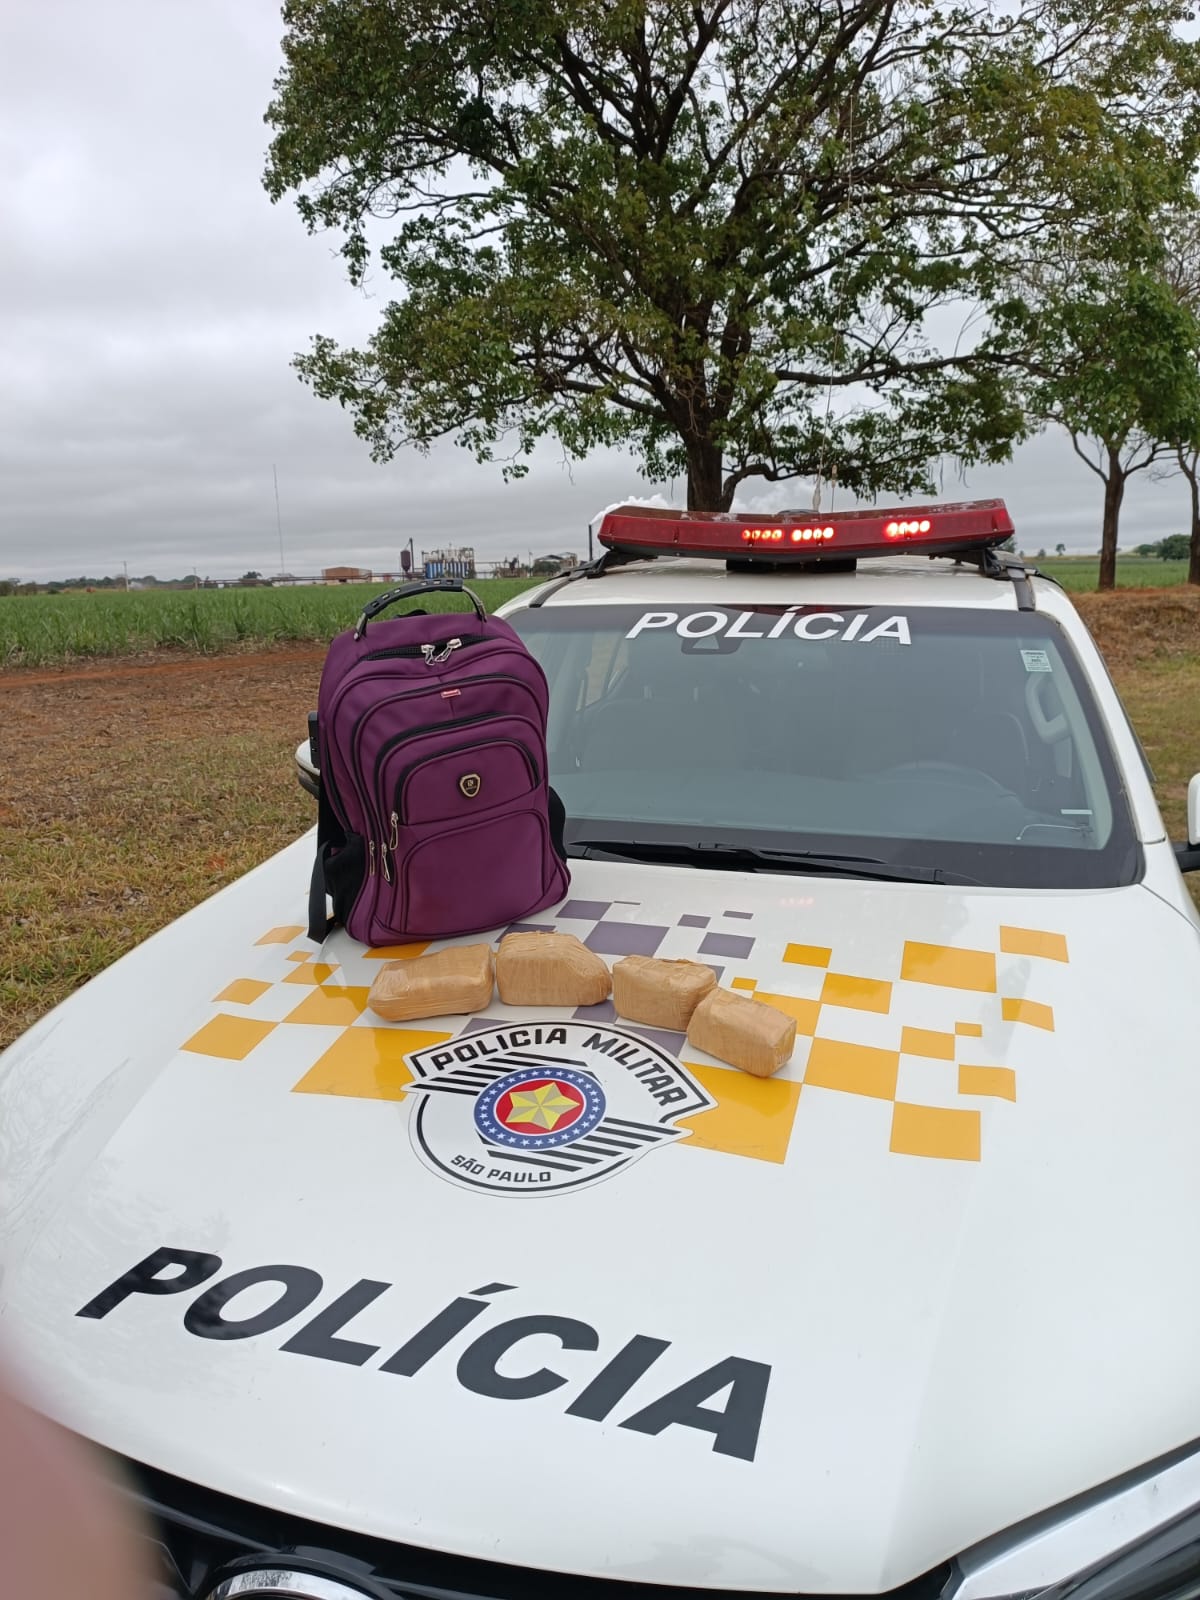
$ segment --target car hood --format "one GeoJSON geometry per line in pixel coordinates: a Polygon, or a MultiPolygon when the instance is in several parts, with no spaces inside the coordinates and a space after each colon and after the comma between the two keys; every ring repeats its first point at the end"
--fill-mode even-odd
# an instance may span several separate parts
{"type": "Polygon", "coordinates": [[[46,1018],[0,1060],[0,1177],[6,1240],[0,1326],[48,1411],[118,1453],[245,1500],[399,1542],[537,1568],[655,1583],[775,1591],[876,1593],[906,1581],[1002,1528],[1200,1435],[1200,1293],[1189,1270],[1200,1211],[1197,932],[1149,890],[1018,893],[587,862],[575,864],[572,899],[537,923],[575,933],[611,960],[631,951],[709,961],[727,983],[789,1009],[799,1028],[791,1063],[769,1081],[734,1072],[672,1034],[616,1022],[609,1007],[510,1011],[386,1026],[363,1007],[380,959],[337,932],[317,954],[301,929],[309,837],[149,940],[46,1018]],[[533,1148],[504,1146],[524,1128],[493,1087],[507,1075],[604,1113],[587,1137],[558,1149],[532,1110],[533,1148]]]}

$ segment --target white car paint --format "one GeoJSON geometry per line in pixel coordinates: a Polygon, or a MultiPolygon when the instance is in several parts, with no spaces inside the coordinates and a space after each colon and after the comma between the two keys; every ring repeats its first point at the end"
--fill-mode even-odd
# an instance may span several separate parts
{"type": "MultiPolygon", "coordinates": [[[[412,1147],[414,1101],[360,996],[379,964],[338,930],[313,964],[302,924],[312,840],[308,835],[135,950],[46,1017],[0,1059],[0,1214],[5,1218],[0,1337],[18,1352],[47,1411],[115,1452],[241,1499],[392,1541],[534,1568],[655,1584],[772,1592],[877,1594],[1014,1528],[1013,1541],[965,1563],[972,1600],[1062,1578],[1097,1539],[1026,1540],[1019,1524],[1200,1438],[1200,1290],[1191,1269],[1199,1212],[1200,932],[1134,738],[1085,628],[1057,588],[1037,581],[1037,605],[1068,632],[1102,708],[1147,862],[1143,882],[1125,889],[1016,891],[574,861],[570,902],[536,921],[579,933],[603,920],[665,930],[657,954],[719,960],[724,974],[793,1004],[805,1021],[790,1064],[766,1084],[683,1047],[717,1103],[682,1137],[588,1188],[550,1200],[479,1193],[437,1176],[412,1147]],[[230,1276],[274,1263],[319,1273],[321,1290],[289,1320],[246,1338],[218,1338],[191,1305],[230,1276]],[[762,1399],[723,1389],[704,1401],[711,1413],[749,1404],[759,1424],[729,1454],[677,1397],[674,1422],[653,1433],[624,1425],[729,1358],[762,1399]],[[548,1315],[594,1331],[595,1349],[563,1347],[562,1331],[533,1333],[495,1363],[501,1381],[547,1370],[564,1381],[523,1400],[479,1392],[477,1338],[513,1319],[548,1315]],[[373,1348],[359,1362],[280,1348],[361,1280],[382,1287],[335,1336],[373,1348]],[[221,1258],[193,1290],[99,1296],[157,1249],[221,1258]],[[569,1414],[598,1375],[638,1335],[664,1346],[603,1419],[569,1414]],[[462,1297],[480,1302],[475,1319],[409,1377],[380,1370],[431,1319],[462,1297]],[[205,1048],[221,1015],[261,1035],[240,1060],[205,1048]],[[911,947],[966,953],[968,966],[936,966],[911,947]],[[893,1096],[866,1087],[896,1056],[893,1096]],[[859,1090],[829,1085],[839,1071],[862,1074],[859,1090]],[[928,979],[970,971],[979,987],[928,979]]],[[[739,575],[705,562],[660,562],[553,589],[546,605],[746,603],[772,585],[772,602],[1013,607],[1013,588],[968,570],[901,562],[848,575],[739,575]]],[[[1197,1491],[1195,1469],[1122,1521],[1120,1542],[1197,1491]]],[[[227,1305],[230,1321],[265,1313],[282,1289],[261,1283],[227,1305]]],[[[437,1032],[469,1039],[479,1017],[412,1024],[414,1051],[437,1032]]],[[[572,1013],[514,1014],[494,1001],[488,1021],[546,1026],[572,1013]]]]}

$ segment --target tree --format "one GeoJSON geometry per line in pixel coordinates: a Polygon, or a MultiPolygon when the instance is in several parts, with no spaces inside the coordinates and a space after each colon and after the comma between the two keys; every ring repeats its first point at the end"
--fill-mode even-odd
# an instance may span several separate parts
{"type": "MultiPolygon", "coordinates": [[[[1165,275],[1179,301],[1200,321],[1200,210],[1193,206],[1177,210],[1165,232],[1165,275]]],[[[1178,441],[1175,451],[1175,462],[1188,485],[1190,498],[1190,524],[1187,583],[1200,586],[1200,438],[1178,441]]],[[[1200,344],[1192,348],[1192,361],[1200,367],[1200,344]]]]}
{"type": "Polygon", "coordinates": [[[1036,309],[1039,342],[1038,371],[1029,402],[1035,415],[1063,426],[1077,455],[1104,485],[1099,580],[1101,590],[1115,587],[1120,513],[1128,479],[1169,453],[1200,442],[1200,371],[1194,355],[1200,348],[1200,325],[1160,270],[1113,270],[1105,263],[1071,272],[1042,296],[1036,309]]]}
{"type": "Polygon", "coordinates": [[[1065,556],[1066,552],[1066,545],[1060,542],[1055,547],[1055,554],[1058,556],[1065,556]]]}
{"type": "Polygon", "coordinates": [[[728,508],[742,483],[812,476],[837,463],[840,484],[858,494],[931,489],[931,458],[1003,460],[1025,423],[1009,378],[1028,326],[1006,294],[1012,258],[1026,259],[1046,231],[1103,229],[1116,203],[1132,207],[1195,142],[1196,52],[1175,37],[1182,0],[962,0],[954,6],[922,0],[500,0],[285,0],[284,65],[265,119],[274,130],[264,182],[275,201],[292,192],[307,227],[340,229],[350,279],[362,285],[377,264],[369,236],[380,218],[392,227],[377,262],[400,287],[368,344],[353,350],[320,335],[296,366],[318,395],[339,400],[378,460],[445,436],[517,476],[538,440],[553,436],[571,458],[603,445],[631,448],[653,481],[686,475],[689,507],[728,508]],[[987,310],[964,336],[935,339],[933,324],[979,304],[987,310]]]}
{"type": "Polygon", "coordinates": [[[1161,559],[1171,561],[1188,560],[1190,552],[1190,538],[1188,534],[1181,533],[1167,536],[1159,542],[1156,553],[1161,559]]]}

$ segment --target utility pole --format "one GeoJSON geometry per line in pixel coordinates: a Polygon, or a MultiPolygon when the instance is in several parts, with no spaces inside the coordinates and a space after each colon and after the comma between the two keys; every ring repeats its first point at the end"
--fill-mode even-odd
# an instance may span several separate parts
{"type": "Polygon", "coordinates": [[[129,589],[128,570],[128,565],[127,561],[123,561],[124,577],[124,589],[127,594],[129,589]]]}
{"type": "Polygon", "coordinates": [[[281,520],[278,485],[277,468],[273,464],[274,493],[279,543],[280,563],[279,572],[282,577],[286,570],[285,566],[284,547],[281,520]]]}
{"type": "Polygon", "coordinates": [[[589,521],[588,528],[588,560],[590,564],[593,559],[593,524],[589,521]]]}

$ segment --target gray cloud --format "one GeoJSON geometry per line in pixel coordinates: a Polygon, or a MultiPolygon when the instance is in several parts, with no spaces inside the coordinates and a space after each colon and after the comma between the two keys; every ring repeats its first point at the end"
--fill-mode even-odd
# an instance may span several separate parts
{"type": "MultiPolygon", "coordinates": [[[[309,239],[290,205],[271,207],[259,182],[267,132],[261,120],[278,62],[279,15],[266,0],[40,0],[8,6],[0,23],[0,575],[44,577],[119,571],[224,575],[279,568],[271,467],[278,466],[287,566],[301,572],[342,559],[389,569],[411,535],[418,550],[446,542],[471,543],[484,558],[585,546],[587,522],[607,503],[652,492],[630,461],[609,453],[568,469],[549,446],[537,456],[529,479],[512,485],[450,445],[382,467],[373,464],[340,409],[312,398],[288,365],[314,331],[359,339],[373,326],[379,302],[348,287],[330,239],[309,239]]],[[[1010,466],[945,479],[950,496],[999,494],[1009,501],[1027,549],[1058,542],[1089,551],[1098,545],[1100,487],[1059,437],[1024,446],[1010,466]]],[[[1125,545],[1186,525],[1183,485],[1143,479],[1131,486],[1122,527],[1125,545]]],[[[785,497],[802,504],[808,493],[797,485],[785,497]]]]}

